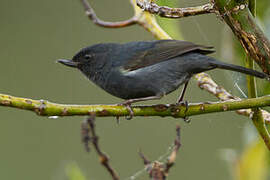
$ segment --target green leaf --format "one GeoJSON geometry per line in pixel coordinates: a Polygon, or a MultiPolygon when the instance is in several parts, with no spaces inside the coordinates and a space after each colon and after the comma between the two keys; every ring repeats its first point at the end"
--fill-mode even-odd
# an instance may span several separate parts
{"type": "Polygon", "coordinates": [[[86,179],[79,168],[76,163],[73,163],[69,164],[66,168],[66,173],[68,177],[69,180],[86,180],[86,179]]]}
{"type": "Polygon", "coordinates": [[[238,180],[267,180],[267,177],[269,169],[269,162],[268,164],[269,153],[263,141],[261,140],[256,140],[258,141],[254,141],[247,146],[242,154],[240,158],[236,163],[235,172],[235,179],[238,180]]]}

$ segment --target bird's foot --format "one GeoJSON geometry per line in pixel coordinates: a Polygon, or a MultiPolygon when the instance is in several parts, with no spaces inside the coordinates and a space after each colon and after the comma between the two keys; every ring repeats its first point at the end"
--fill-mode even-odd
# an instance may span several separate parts
{"type": "Polygon", "coordinates": [[[184,122],[186,123],[190,123],[191,121],[191,119],[187,116],[185,115],[183,118],[184,122]]]}
{"type": "Polygon", "coordinates": [[[188,101],[185,100],[179,101],[175,104],[179,106],[184,105],[186,107],[188,107],[188,101]]]}
{"type": "Polygon", "coordinates": [[[131,107],[131,103],[128,101],[126,101],[124,102],[116,105],[121,105],[126,107],[129,112],[129,116],[126,116],[125,119],[127,120],[131,120],[133,118],[134,114],[134,113],[131,107]]]}
{"type": "Polygon", "coordinates": [[[189,106],[188,101],[184,100],[186,101],[179,101],[175,104],[179,106],[185,105],[183,106],[185,106],[184,117],[183,118],[184,122],[188,123],[192,122],[191,121],[187,115],[186,117],[186,114],[188,110],[189,106]]]}

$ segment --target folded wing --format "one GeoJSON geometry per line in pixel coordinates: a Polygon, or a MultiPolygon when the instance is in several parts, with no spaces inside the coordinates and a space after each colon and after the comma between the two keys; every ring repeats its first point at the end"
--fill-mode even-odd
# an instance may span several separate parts
{"type": "Polygon", "coordinates": [[[138,69],[141,68],[153,65],[160,62],[166,61],[170,59],[184,54],[190,52],[197,52],[203,54],[209,54],[214,52],[215,51],[211,47],[199,45],[190,42],[177,40],[161,40],[157,41],[151,43],[154,45],[150,46],[143,51],[139,51],[141,52],[135,54],[124,64],[123,68],[127,71],[133,71],[138,69]]]}

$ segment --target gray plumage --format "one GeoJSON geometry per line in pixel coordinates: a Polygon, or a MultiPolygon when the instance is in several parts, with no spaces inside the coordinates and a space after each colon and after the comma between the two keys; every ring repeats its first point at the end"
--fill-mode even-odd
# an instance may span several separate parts
{"type": "Polygon", "coordinates": [[[83,49],[74,56],[71,61],[67,60],[59,60],[59,62],[69,66],[76,67],[93,82],[109,93],[123,99],[135,99],[156,96],[160,97],[173,91],[190,80],[193,75],[202,72],[217,68],[235,71],[255,76],[261,78],[269,78],[266,74],[239,66],[225,63],[218,61],[213,58],[205,55],[214,52],[210,47],[203,46],[184,41],[172,40],[160,40],[158,41],[149,41],[133,42],[122,44],[111,43],[94,45],[83,49]]]}

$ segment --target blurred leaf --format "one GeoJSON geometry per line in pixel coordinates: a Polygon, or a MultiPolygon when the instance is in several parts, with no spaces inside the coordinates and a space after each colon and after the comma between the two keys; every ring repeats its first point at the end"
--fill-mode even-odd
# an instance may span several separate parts
{"type": "Polygon", "coordinates": [[[268,175],[267,173],[269,170],[269,165],[268,161],[269,157],[269,153],[265,146],[265,145],[262,140],[256,141],[254,141],[247,146],[242,154],[240,158],[236,163],[235,174],[235,180],[266,180],[268,175]]]}
{"type": "MultiPolygon", "coordinates": [[[[158,23],[163,29],[165,31],[172,37],[174,38],[172,39],[177,39],[182,40],[184,39],[182,35],[181,34],[180,25],[178,20],[176,19],[164,18],[157,16],[156,15],[158,23]]],[[[156,3],[160,6],[178,7],[178,0],[157,0],[156,3]]]]}
{"type": "Polygon", "coordinates": [[[72,163],[68,165],[66,169],[66,173],[67,175],[69,180],[86,180],[86,179],[77,165],[78,164],[72,163]]]}
{"type": "Polygon", "coordinates": [[[265,19],[266,14],[269,13],[270,7],[270,1],[268,0],[257,0],[257,4],[256,11],[257,16],[262,19],[265,19]]]}

